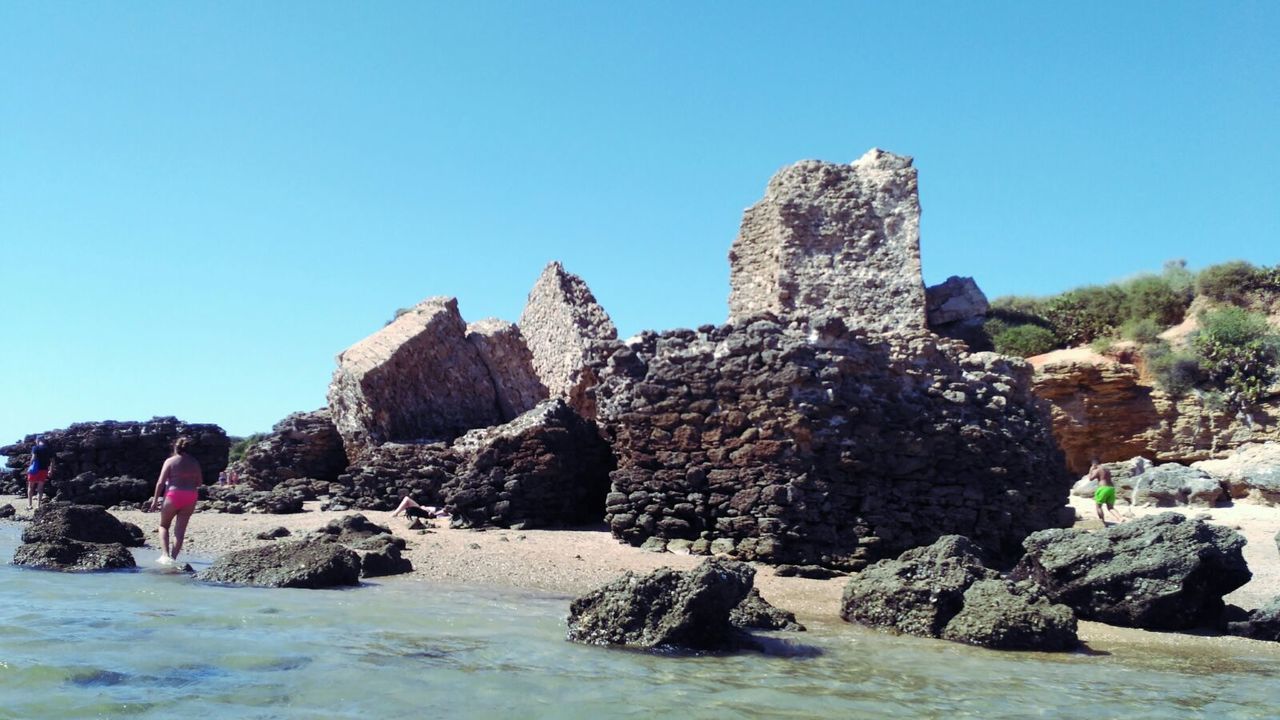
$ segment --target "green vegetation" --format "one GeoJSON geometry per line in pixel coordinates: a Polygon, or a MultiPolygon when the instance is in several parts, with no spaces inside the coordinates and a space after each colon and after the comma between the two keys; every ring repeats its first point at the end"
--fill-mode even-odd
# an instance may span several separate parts
{"type": "Polygon", "coordinates": [[[254,433],[247,437],[231,437],[227,438],[232,442],[229,452],[229,462],[235,462],[242,459],[248,448],[267,437],[267,433],[254,433]]]}
{"type": "Polygon", "coordinates": [[[1119,283],[1082,287],[1049,297],[1010,296],[994,299],[983,329],[997,352],[1027,357],[1060,348],[1088,344],[1097,352],[1109,352],[1118,338],[1134,342],[1160,387],[1175,395],[1198,390],[1226,407],[1250,405],[1259,401],[1280,377],[1280,337],[1270,329],[1265,313],[1280,311],[1280,267],[1258,267],[1240,260],[1211,266],[1196,274],[1188,270],[1183,260],[1168,261],[1159,275],[1147,274],[1119,283]],[[1199,316],[1200,330],[1190,337],[1187,349],[1175,350],[1158,337],[1163,330],[1181,322],[1197,294],[1218,305],[1199,316]]]}

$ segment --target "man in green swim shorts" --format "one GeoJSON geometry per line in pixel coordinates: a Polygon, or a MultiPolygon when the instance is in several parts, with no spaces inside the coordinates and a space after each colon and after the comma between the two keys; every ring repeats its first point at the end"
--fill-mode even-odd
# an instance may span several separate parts
{"type": "Polygon", "coordinates": [[[1097,514],[1105,528],[1107,524],[1104,514],[1104,506],[1110,511],[1116,522],[1123,522],[1123,519],[1115,509],[1116,491],[1110,472],[1095,459],[1092,464],[1088,477],[1089,480],[1096,480],[1099,484],[1094,494],[1095,503],[1097,514]]]}

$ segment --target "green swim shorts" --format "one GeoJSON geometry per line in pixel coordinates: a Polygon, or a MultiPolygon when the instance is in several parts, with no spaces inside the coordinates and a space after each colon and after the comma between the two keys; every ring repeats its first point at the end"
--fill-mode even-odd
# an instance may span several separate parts
{"type": "Polygon", "coordinates": [[[1101,505],[1114,506],[1116,498],[1116,490],[1114,486],[1099,486],[1095,492],[1094,499],[1096,504],[1101,505]]]}

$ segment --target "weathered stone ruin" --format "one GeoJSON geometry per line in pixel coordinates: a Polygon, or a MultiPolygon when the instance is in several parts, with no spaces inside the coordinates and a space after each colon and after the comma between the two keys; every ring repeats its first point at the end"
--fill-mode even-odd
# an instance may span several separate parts
{"type": "Polygon", "coordinates": [[[497,400],[503,421],[511,421],[548,398],[548,390],[534,370],[533,356],[526,343],[519,327],[512,323],[494,318],[489,318],[467,325],[467,338],[477,349],[492,379],[497,400]]]}
{"type": "MultiPolygon", "coordinates": [[[[188,437],[195,441],[191,453],[201,464],[205,483],[213,483],[227,464],[229,441],[224,431],[216,425],[186,423],[172,417],[157,417],[145,422],[122,422],[112,421],[77,423],[65,429],[47,431],[41,434],[54,451],[55,459],[46,493],[57,493],[61,483],[84,473],[91,473],[100,478],[130,477],[154,483],[165,460],[171,455],[174,442],[180,437],[188,437]]],[[[20,442],[0,448],[0,454],[7,455],[7,470],[0,487],[6,493],[25,493],[25,472],[36,435],[29,435],[20,442]]]]}
{"type": "Polygon", "coordinates": [[[1062,524],[1063,499],[1072,483],[1030,389],[1030,368],[1022,361],[990,353],[968,354],[961,345],[925,333],[872,336],[849,332],[838,318],[826,317],[807,328],[760,319],[748,323],[644,335],[612,354],[597,393],[601,417],[618,460],[605,516],[616,536],[638,546],[649,537],[720,540],[718,550],[732,549],[740,557],[778,563],[818,564],[848,569],[928,543],[945,534],[963,534],[1001,554],[1016,558],[1027,533],[1062,524]]]}
{"type": "Polygon", "coordinates": [[[730,320],[734,322],[769,312],[780,318],[804,317],[818,307],[838,316],[849,326],[877,330],[926,328],[925,299],[919,248],[919,207],[916,172],[911,159],[874,149],[849,166],[816,161],[801,161],[778,172],[769,182],[764,198],[745,212],[740,232],[730,251],[730,320]]]}
{"type": "Polygon", "coordinates": [[[609,317],[581,278],[566,271],[559,262],[552,262],[545,268],[532,289],[518,324],[532,355],[534,369],[551,396],[565,398],[574,409],[589,418],[595,413],[588,389],[595,384],[592,348],[599,342],[616,340],[617,331],[609,317]]]}
{"type": "Polygon", "coordinates": [[[467,340],[467,329],[454,298],[436,297],[423,301],[375,333],[340,353],[328,394],[329,410],[351,458],[370,446],[390,442],[429,438],[451,439],[473,428],[490,426],[502,421],[492,379],[476,346],[467,340]]]}
{"type": "Polygon", "coordinates": [[[240,482],[248,484],[258,490],[271,489],[282,483],[300,478],[305,478],[325,482],[334,482],[348,465],[342,440],[327,408],[315,411],[293,413],[274,425],[271,433],[248,448],[241,459],[232,465],[240,482]]]}
{"type": "Polygon", "coordinates": [[[942,284],[926,287],[926,315],[929,329],[941,336],[964,340],[973,351],[984,351],[993,349],[983,327],[989,307],[988,299],[971,277],[951,276],[942,284]]]}

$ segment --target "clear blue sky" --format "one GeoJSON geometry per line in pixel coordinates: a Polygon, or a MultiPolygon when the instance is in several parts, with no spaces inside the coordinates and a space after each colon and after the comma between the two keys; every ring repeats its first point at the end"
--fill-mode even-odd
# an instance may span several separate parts
{"type": "Polygon", "coordinates": [[[836,3],[16,2],[0,0],[0,254],[6,351],[0,354],[0,442],[81,420],[143,419],[162,413],[221,425],[234,435],[264,430],[290,411],[322,406],[336,353],[380,327],[396,309],[432,295],[457,295],[464,317],[517,319],[532,281],[552,258],[584,277],[623,333],[724,321],[728,289],[727,253],[742,215],[778,168],[807,157],[848,163],[873,146],[914,156],[921,177],[923,270],[931,285],[953,274],[974,276],[989,295],[1040,294],[1121,278],[1181,256],[1195,268],[1236,258],[1274,265],[1280,256],[1280,2],[836,3]]]}

